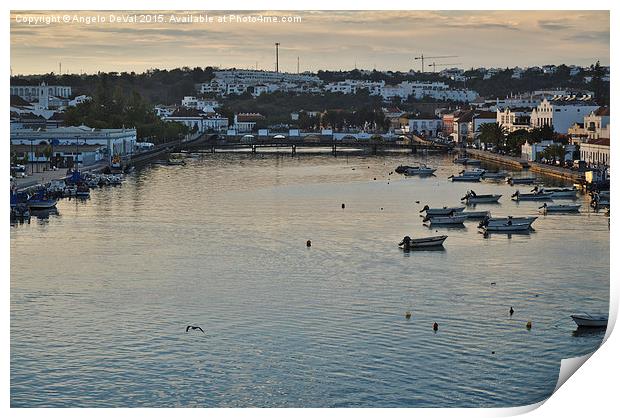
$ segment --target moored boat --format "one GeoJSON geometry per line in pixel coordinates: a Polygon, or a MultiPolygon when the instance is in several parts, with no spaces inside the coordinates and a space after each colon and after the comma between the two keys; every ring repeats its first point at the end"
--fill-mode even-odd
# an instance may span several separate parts
{"type": "Polygon", "coordinates": [[[522,193],[518,190],[511,196],[512,200],[519,201],[531,201],[546,200],[550,200],[552,193],[550,192],[543,192],[541,191],[533,193],[522,193]]]}
{"type": "Polygon", "coordinates": [[[466,215],[469,219],[482,219],[487,217],[491,214],[490,213],[489,211],[465,211],[461,212],[462,215],[466,215]]]}
{"type": "Polygon", "coordinates": [[[422,166],[417,166],[409,167],[405,170],[403,174],[406,176],[421,175],[432,175],[436,170],[436,169],[428,167],[425,165],[420,165],[422,166]]]}
{"type": "Polygon", "coordinates": [[[493,194],[477,195],[472,189],[460,200],[465,200],[467,204],[488,203],[497,203],[502,195],[493,194]]]}
{"type": "Polygon", "coordinates": [[[507,177],[507,182],[512,185],[517,184],[533,184],[537,181],[535,177],[519,177],[515,178],[511,177],[507,177]]]}
{"type": "Polygon", "coordinates": [[[468,216],[460,214],[454,215],[455,214],[447,216],[438,216],[428,217],[424,218],[424,222],[430,221],[431,225],[456,225],[460,224],[462,225],[464,221],[468,219],[468,216]]]}
{"type": "Polygon", "coordinates": [[[479,224],[479,228],[495,224],[498,225],[504,224],[510,222],[514,224],[527,223],[531,226],[532,224],[538,217],[534,216],[528,217],[515,217],[509,216],[507,217],[491,217],[483,219],[479,224]]]}
{"type": "Polygon", "coordinates": [[[573,187],[574,188],[545,188],[539,189],[537,185],[530,191],[535,192],[540,191],[544,192],[548,192],[552,193],[552,199],[563,199],[561,198],[570,199],[575,199],[577,196],[577,189],[573,187]]]}
{"type": "Polygon", "coordinates": [[[571,315],[571,317],[576,324],[580,327],[606,327],[608,322],[608,315],[593,315],[586,313],[580,314],[571,315]]]}
{"type": "Polygon", "coordinates": [[[490,224],[484,227],[485,231],[502,232],[522,232],[529,231],[531,225],[527,222],[518,223],[514,223],[510,220],[505,222],[500,223],[496,223],[490,224]]]}
{"type": "Polygon", "coordinates": [[[456,176],[453,175],[447,178],[450,179],[454,182],[480,182],[481,178],[481,176],[466,176],[462,175],[456,176]]]}
{"type": "Polygon", "coordinates": [[[28,206],[31,210],[42,209],[47,209],[55,207],[57,203],[57,200],[48,198],[42,193],[37,193],[37,194],[27,201],[28,206]]]}
{"type": "Polygon", "coordinates": [[[449,237],[445,235],[429,237],[413,239],[408,236],[405,236],[399,245],[406,250],[421,248],[426,248],[443,246],[443,242],[449,237]]]}
{"type": "Polygon", "coordinates": [[[452,213],[456,213],[463,212],[465,208],[464,206],[456,207],[431,208],[426,204],[423,209],[419,213],[426,212],[426,217],[441,216],[446,216],[452,213]]]}
{"type": "Polygon", "coordinates": [[[539,209],[542,213],[557,212],[579,212],[581,205],[579,204],[574,204],[552,205],[547,205],[545,202],[539,209]]]}
{"type": "Polygon", "coordinates": [[[491,172],[485,171],[483,175],[482,176],[483,179],[488,180],[505,180],[507,176],[507,172],[491,172]]]}

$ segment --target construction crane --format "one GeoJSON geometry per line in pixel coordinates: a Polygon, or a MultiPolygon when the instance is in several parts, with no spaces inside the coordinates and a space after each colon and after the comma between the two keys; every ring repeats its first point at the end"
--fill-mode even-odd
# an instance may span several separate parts
{"type": "Polygon", "coordinates": [[[433,72],[436,72],[436,67],[446,67],[452,65],[460,65],[463,63],[453,63],[437,64],[434,62],[432,63],[427,66],[432,67],[433,67],[433,72]]]}
{"type": "Polygon", "coordinates": [[[424,73],[424,59],[435,59],[454,58],[458,56],[437,56],[425,57],[422,53],[420,56],[416,57],[414,57],[414,60],[421,60],[422,73],[423,71],[424,73]]]}

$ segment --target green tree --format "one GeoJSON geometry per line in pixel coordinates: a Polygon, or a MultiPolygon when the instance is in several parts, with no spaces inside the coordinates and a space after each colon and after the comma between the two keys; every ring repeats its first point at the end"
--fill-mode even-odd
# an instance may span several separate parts
{"type": "Polygon", "coordinates": [[[529,132],[524,129],[520,129],[510,133],[506,136],[505,145],[505,149],[508,154],[516,156],[521,156],[521,148],[529,138],[529,132]]]}
{"type": "Polygon", "coordinates": [[[483,143],[492,145],[501,148],[504,146],[504,140],[506,132],[505,128],[501,124],[497,123],[484,123],[479,126],[478,130],[479,134],[478,139],[483,143]]]}
{"type": "Polygon", "coordinates": [[[563,163],[565,159],[565,147],[560,144],[552,144],[545,149],[541,154],[546,160],[555,162],[556,161],[563,163]]]}

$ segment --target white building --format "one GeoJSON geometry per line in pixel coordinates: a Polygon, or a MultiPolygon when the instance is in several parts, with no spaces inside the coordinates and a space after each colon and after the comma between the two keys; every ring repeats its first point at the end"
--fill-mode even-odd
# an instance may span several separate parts
{"type": "MultiPolygon", "coordinates": [[[[538,143],[534,143],[530,144],[529,141],[522,145],[521,150],[522,154],[522,158],[528,161],[538,161],[542,158],[541,153],[545,151],[546,148],[552,145],[561,145],[563,144],[556,143],[551,140],[546,140],[538,143]]],[[[573,160],[573,154],[577,148],[573,145],[563,145],[565,150],[564,161],[573,160]]]]}
{"type": "Polygon", "coordinates": [[[580,143],[580,159],[587,162],[589,165],[600,166],[610,166],[610,142],[609,138],[600,138],[591,140],[586,143],[580,143]]]}
{"type": "Polygon", "coordinates": [[[90,146],[98,146],[103,147],[105,156],[110,159],[114,155],[124,156],[132,153],[136,142],[137,134],[136,129],[99,129],[91,128],[83,125],[78,127],[74,126],[43,130],[21,129],[15,129],[11,131],[10,136],[11,145],[45,145],[49,144],[54,146],[76,146],[76,156],[79,155],[79,147],[83,145],[90,146]]]}
{"type": "Polygon", "coordinates": [[[552,126],[555,131],[562,134],[567,134],[570,127],[576,122],[582,121],[583,117],[596,110],[600,107],[586,97],[578,99],[574,96],[568,97],[555,97],[550,100],[545,99],[531,112],[531,125],[534,127],[541,127],[545,125],[552,126]]]}
{"type": "Polygon", "coordinates": [[[36,86],[14,85],[10,86],[10,95],[16,95],[30,102],[36,101],[39,102],[43,96],[49,97],[54,96],[64,98],[69,98],[71,95],[71,87],[67,86],[55,86],[47,85],[44,81],[40,85],[36,86]]]}
{"type": "Polygon", "coordinates": [[[162,117],[162,120],[169,122],[175,122],[183,124],[196,133],[213,132],[217,132],[225,130],[228,126],[228,119],[216,113],[206,113],[194,108],[179,108],[170,114],[162,117]]]}
{"type": "Polygon", "coordinates": [[[584,117],[583,128],[587,131],[588,139],[610,138],[610,118],[609,107],[601,107],[596,110],[591,112],[591,113],[584,117]]]}
{"type": "Polygon", "coordinates": [[[517,108],[511,109],[509,106],[504,109],[498,109],[496,112],[496,122],[504,127],[507,133],[510,133],[521,129],[530,130],[530,125],[531,111],[526,108],[517,108]]]}
{"type": "Polygon", "coordinates": [[[89,96],[85,95],[80,95],[75,97],[75,98],[68,101],[68,106],[72,106],[73,107],[87,102],[92,100],[93,99],[89,96]]]}
{"type": "Polygon", "coordinates": [[[238,133],[245,133],[252,132],[257,123],[258,122],[264,120],[264,116],[259,113],[240,113],[234,115],[234,130],[238,133]]]}
{"type": "Polygon", "coordinates": [[[422,115],[418,116],[409,116],[409,132],[427,137],[437,137],[437,134],[442,131],[443,125],[442,119],[438,117],[434,116],[425,116],[422,115]]]}

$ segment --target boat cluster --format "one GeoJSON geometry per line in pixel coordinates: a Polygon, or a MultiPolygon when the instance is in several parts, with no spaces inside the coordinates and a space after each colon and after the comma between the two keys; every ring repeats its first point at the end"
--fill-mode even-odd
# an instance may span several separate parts
{"type": "Polygon", "coordinates": [[[76,170],[70,172],[66,178],[52,180],[48,183],[31,188],[24,191],[20,191],[12,190],[10,198],[11,216],[11,222],[18,222],[28,221],[32,214],[48,215],[56,212],[56,206],[59,198],[71,198],[86,199],[90,197],[90,190],[97,187],[114,186],[122,184],[123,178],[123,174],[106,174],[88,173],[84,174],[76,170]]]}

